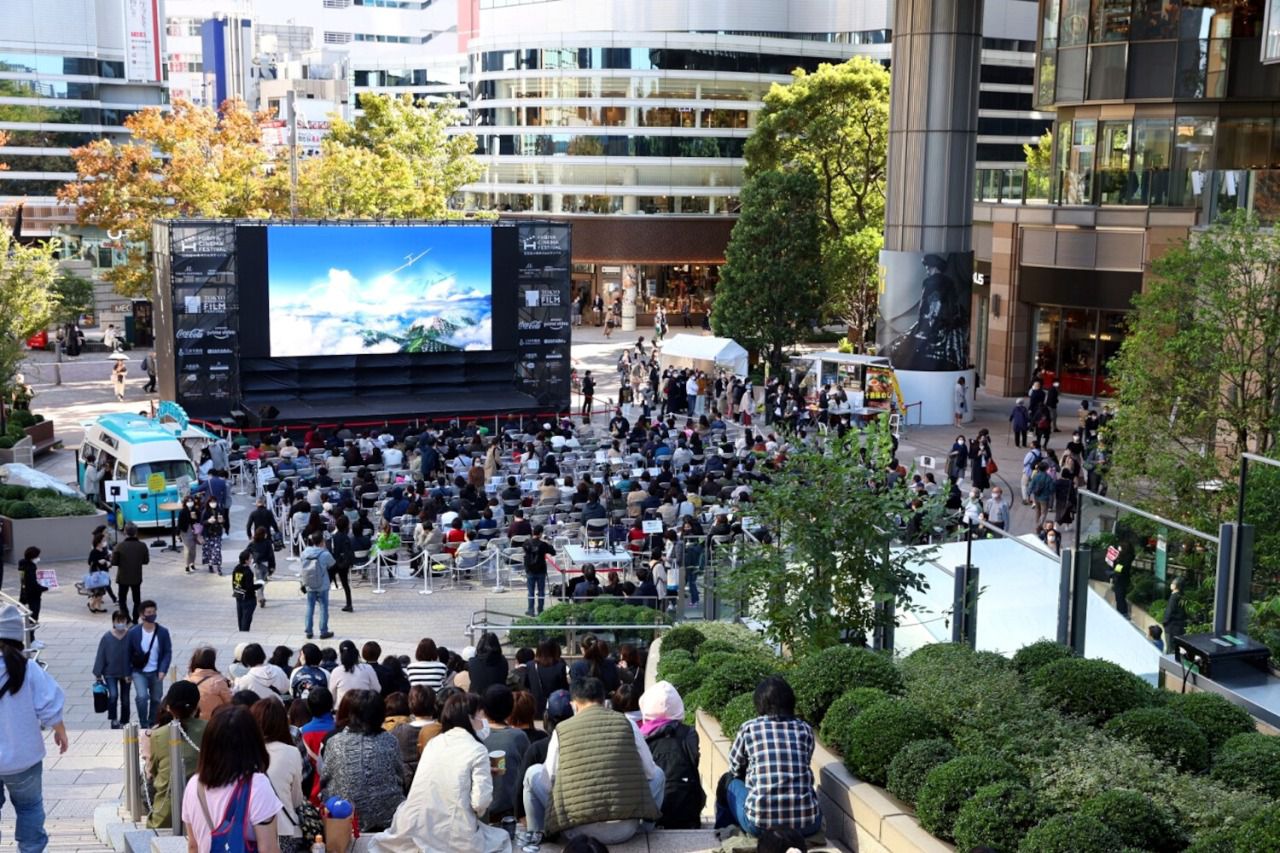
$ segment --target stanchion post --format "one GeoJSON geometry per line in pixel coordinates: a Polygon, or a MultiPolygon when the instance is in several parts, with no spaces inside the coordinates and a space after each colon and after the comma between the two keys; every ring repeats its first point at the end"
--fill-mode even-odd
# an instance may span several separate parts
{"type": "Polygon", "coordinates": [[[382,571],[384,563],[383,555],[383,551],[378,551],[372,561],[376,579],[375,583],[375,587],[372,591],[373,594],[380,595],[386,593],[382,586],[382,571]]]}
{"type": "Polygon", "coordinates": [[[126,809],[132,822],[137,823],[143,818],[143,810],[140,783],[140,775],[138,746],[139,728],[136,723],[128,723],[122,729],[123,735],[125,790],[126,809]]]}
{"type": "Polygon", "coordinates": [[[169,723],[170,798],[171,804],[172,836],[179,837],[183,836],[182,821],[182,797],[187,781],[185,764],[183,760],[183,751],[184,735],[179,721],[175,719],[169,723]]]}
{"type": "Polygon", "coordinates": [[[433,589],[432,568],[427,551],[422,550],[417,557],[421,560],[423,577],[424,578],[423,589],[419,590],[419,595],[432,595],[434,591],[433,589]]]}

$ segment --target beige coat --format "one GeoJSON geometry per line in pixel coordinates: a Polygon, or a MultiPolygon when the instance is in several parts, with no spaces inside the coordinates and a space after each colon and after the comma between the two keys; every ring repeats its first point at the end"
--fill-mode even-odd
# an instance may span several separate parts
{"type": "Polygon", "coordinates": [[[487,750],[465,730],[456,728],[430,739],[423,751],[419,765],[431,771],[416,774],[407,798],[398,808],[389,829],[372,837],[369,846],[371,853],[510,853],[511,845],[507,833],[500,828],[485,825],[481,820],[493,798],[493,784],[487,750]]]}

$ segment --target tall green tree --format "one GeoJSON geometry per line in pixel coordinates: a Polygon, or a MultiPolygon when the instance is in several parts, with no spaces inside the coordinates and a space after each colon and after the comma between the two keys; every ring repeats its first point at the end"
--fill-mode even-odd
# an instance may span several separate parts
{"type": "Polygon", "coordinates": [[[826,297],[822,269],[818,182],[808,170],[759,172],[745,183],[741,197],[741,213],[733,227],[712,309],[711,324],[716,334],[730,337],[749,348],[765,354],[774,371],[782,368],[784,348],[793,344],[820,314],[826,297]]]}
{"type": "MultiPolygon", "coordinates": [[[[772,532],[773,543],[745,546],[740,559],[720,574],[721,595],[742,600],[748,613],[764,622],[770,639],[800,656],[804,651],[836,645],[847,632],[872,633],[885,614],[874,605],[892,596],[900,613],[910,609],[912,596],[928,586],[913,566],[930,555],[932,550],[892,548],[896,518],[906,501],[903,487],[879,492],[868,487],[869,482],[880,481],[893,452],[885,419],[864,434],[854,431],[841,440],[833,438],[825,450],[803,445],[792,450],[781,468],[753,490],[751,514],[772,532]]],[[[932,504],[924,508],[929,528],[940,511],[932,504]]]]}
{"type": "Polygon", "coordinates": [[[329,135],[322,143],[321,156],[304,161],[299,171],[299,210],[303,216],[322,218],[441,218],[449,216],[448,199],[460,186],[478,179],[483,170],[474,157],[474,138],[466,134],[450,134],[447,129],[456,122],[457,101],[426,103],[408,95],[361,95],[360,105],[363,113],[351,123],[335,117],[329,135]]]}
{"type": "Polygon", "coordinates": [[[829,290],[829,312],[850,326],[850,340],[863,341],[873,331],[876,314],[878,259],[883,240],[889,105],[889,73],[878,63],[860,56],[840,65],[822,64],[813,74],[797,69],[789,86],[774,84],[766,95],[756,128],[745,147],[748,179],[756,173],[784,168],[809,170],[818,181],[822,232],[822,259],[829,290]]]}
{"type": "Polygon", "coordinates": [[[7,392],[24,357],[23,344],[30,335],[46,327],[56,304],[52,287],[57,274],[56,252],[58,244],[56,240],[25,245],[14,240],[8,228],[0,227],[0,390],[7,392]]]}
{"type": "Polygon", "coordinates": [[[81,315],[92,313],[94,306],[94,286],[92,281],[63,268],[58,274],[51,286],[51,294],[53,301],[50,319],[53,323],[60,324],[77,322],[81,315]]]}
{"type": "Polygon", "coordinates": [[[1175,517],[1203,525],[1216,524],[1229,504],[1232,490],[1204,489],[1207,480],[1230,480],[1241,452],[1273,453],[1280,433],[1280,237],[1243,213],[1228,218],[1169,251],[1154,263],[1155,278],[1134,301],[1136,310],[1119,354],[1111,363],[1112,382],[1118,390],[1119,412],[1107,431],[1114,450],[1113,480],[1118,480],[1148,504],[1175,517]]]}

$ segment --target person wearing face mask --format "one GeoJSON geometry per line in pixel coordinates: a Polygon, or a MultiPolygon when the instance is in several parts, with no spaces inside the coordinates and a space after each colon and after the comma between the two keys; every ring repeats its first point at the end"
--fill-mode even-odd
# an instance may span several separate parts
{"type": "Polygon", "coordinates": [[[163,694],[163,681],[171,663],[172,645],[168,630],[157,623],[157,606],[153,600],[141,601],[140,610],[141,622],[133,626],[127,635],[131,678],[137,687],[136,700],[140,727],[151,728],[154,724],[163,694]]]}
{"type": "Polygon", "coordinates": [[[184,572],[189,573],[194,572],[197,561],[197,533],[200,524],[201,512],[195,499],[189,496],[183,501],[183,507],[177,518],[178,529],[183,545],[183,554],[184,572]]]}
{"type": "Polygon", "coordinates": [[[112,616],[112,628],[100,638],[92,673],[98,681],[106,686],[108,697],[107,715],[112,729],[119,729],[130,721],[129,692],[131,683],[127,633],[129,625],[127,613],[115,612],[112,616]]]}
{"type": "MultiPolygon", "coordinates": [[[[37,576],[41,550],[34,546],[28,546],[25,551],[23,557],[19,562],[20,582],[19,603],[29,607],[31,621],[38,624],[41,608],[42,595],[48,588],[39,583],[37,576]]],[[[33,648],[43,648],[43,643],[38,643],[33,640],[31,644],[33,648]]],[[[34,638],[34,627],[30,634],[34,638]]]]}
{"type": "Polygon", "coordinates": [[[227,528],[226,512],[219,501],[211,495],[201,520],[202,528],[202,557],[209,573],[216,573],[222,576],[222,538],[227,528]]]}
{"type": "Polygon", "coordinates": [[[971,488],[963,505],[963,523],[970,528],[975,528],[980,517],[984,511],[981,492],[978,488],[971,488]]]}

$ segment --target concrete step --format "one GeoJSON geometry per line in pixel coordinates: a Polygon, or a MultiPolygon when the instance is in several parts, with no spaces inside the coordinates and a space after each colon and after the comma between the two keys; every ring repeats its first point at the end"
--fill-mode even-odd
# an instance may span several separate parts
{"type": "MultiPolygon", "coordinates": [[[[49,839],[46,849],[47,853],[107,853],[111,848],[105,845],[96,837],[92,822],[84,818],[64,818],[60,819],[46,818],[45,829],[49,839]]],[[[13,837],[14,825],[12,820],[6,819],[0,826],[0,850],[14,850],[13,837]]]]}

